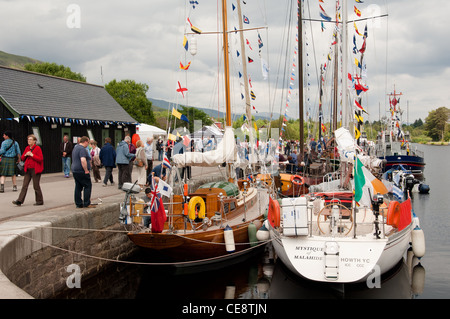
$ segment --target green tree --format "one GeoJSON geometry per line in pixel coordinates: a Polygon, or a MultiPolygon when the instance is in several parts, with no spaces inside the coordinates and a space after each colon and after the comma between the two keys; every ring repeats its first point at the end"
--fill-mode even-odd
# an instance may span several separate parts
{"type": "Polygon", "coordinates": [[[449,119],[450,113],[450,109],[445,107],[441,107],[437,109],[430,112],[428,116],[425,120],[425,128],[427,136],[431,137],[433,141],[437,141],[441,140],[443,141],[446,134],[446,124],[449,119]]]}
{"type": "Polygon", "coordinates": [[[122,106],[127,113],[140,123],[155,125],[155,119],[152,108],[152,104],[147,98],[146,94],[150,87],[146,84],[138,83],[132,80],[123,80],[118,83],[115,79],[105,85],[105,88],[110,95],[122,106]]]}
{"type": "Polygon", "coordinates": [[[415,122],[411,125],[415,128],[417,128],[423,126],[424,124],[422,120],[423,119],[417,119],[419,120],[415,120],[415,122]]]}
{"type": "Polygon", "coordinates": [[[86,78],[80,73],[73,72],[70,68],[63,65],[58,65],[55,63],[51,63],[46,62],[42,63],[29,63],[24,66],[25,70],[40,73],[59,77],[79,81],[86,82],[86,78]]]}

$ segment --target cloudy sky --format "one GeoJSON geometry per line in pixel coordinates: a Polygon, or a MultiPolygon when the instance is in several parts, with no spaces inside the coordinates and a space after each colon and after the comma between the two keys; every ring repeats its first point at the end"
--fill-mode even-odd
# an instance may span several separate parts
{"type": "MultiPolygon", "coordinates": [[[[194,10],[187,0],[133,0],[127,1],[107,0],[0,0],[0,51],[70,66],[73,71],[82,73],[90,83],[103,85],[112,80],[130,79],[150,85],[148,96],[173,102],[223,111],[223,77],[217,74],[222,72],[221,36],[214,33],[221,27],[217,5],[221,1],[199,0],[194,10]],[[197,41],[197,53],[193,56],[182,47],[184,32],[189,31],[186,22],[187,16],[195,27],[208,34],[197,35],[187,34],[189,42],[197,41]],[[189,90],[184,98],[176,91],[178,82],[189,90]],[[192,64],[187,72],[179,69],[179,62],[192,64]]],[[[363,105],[369,113],[369,120],[375,120],[384,115],[388,104],[387,96],[394,88],[403,93],[401,100],[405,120],[425,119],[430,111],[442,106],[449,107],[450,70],[447,16],[450,11],[450,1],[388,0],[365,0],[363,4],[358,4],[353,0],[348,2],[349,19],[355,19],[354,6],[359,8],[364,18],[385,16],[380,18],[357,22],[358,29],[363,33],[366,22],[369,28],[365,58],[369,91],[363,96],[363,105]]],[[[295,34],[295,13],[289,11],[298,1],[286,0],[247,0],[242,10],[249,21],[244,28],[260,28],[244,33],[250,44],[246,46],[246,53],[254,62],[247,65],[256,99],[251,103],[258,112],[283,113],[288,102],[288,116],[298,118],[298,72],[291,69],[294,64],[295,34]],[[269,63],[269,79],[264,79],[261,69],[261,60],[269,63]],[[258,53],[258,31],[265,46],[258,53]],[[295,83],[288,94],[289,82],[295,83]]],[[[304,83],[308,109],[313,117],[318,99],[317,71],[327,61],[327,56],[331,49],[333,25],[327,23],[322,33],[320,22],[306,21],[304,30],[306,67],[304,83]]],[[[230,35],[233,112],[243,113],[244,105],[240,97],[241,89],[237,74],[243,69],[236,52],[241,49],[235,35],[230,35]]],[[[319,0],[305,0],[305,18],[320,19],[319,0]]],[[[322,6],[328,15],[334,17],[335,1],[325,0],[322,6]]],[[[238,27],[237,15],[231,11],[228,15],[229,30],[238,27]]],[[[326,83],[323,101],[326,108],[331,100],[331,90],[326,83]]],[[[355,56],[349,52],[349,72],[356,71],[353,63],[355,56]]],[[[349,47],[351,51],[354,26],[349,23],[349,47]]],[[[332,76],[331,66],[327,72],[327,82],[332,76]]],[[[362,37],[357,37],[358,47],[362,46],[362,37]]],[[[229,7],[237,0],[228,0],[229,7]]]]}

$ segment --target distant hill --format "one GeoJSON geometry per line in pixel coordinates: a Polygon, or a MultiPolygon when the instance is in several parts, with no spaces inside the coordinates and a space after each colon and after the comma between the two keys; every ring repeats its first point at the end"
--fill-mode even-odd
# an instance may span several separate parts
{"type": "Polygon", "coordinates": [[[0,65],[3,66],[21,69],[23,69],[26,63],[41,63],[41,61],[27,57],[16,55],[11,54],[1,51],[0,52],[0,65]]]}
{"type": "MultiPolygon", "coordinates": [[[[173,108],[173,103],[168,102],[164,100],[150,98],[148,99],[152,102],[152,106],[156,107],[160,109],[169,110],[172,106],[173,108]]],[[[195,107],[198,109],[204,112],[210,116],[216,118],[219,114],[219,117],[225,117],[225,116],[224,112],[219,112],[218,114],[217,110],[209,109],[205,108],[201,108],[195,107]]],[[[254,117],[256,120],[261,119],[269,120],[270,118],[270,113],[264,112],[256,114],[255,113],[254,117]]],[[[275,113],[271,120],[278,119],[280,115],[275,113]]],[[[237,113],[238,117],[244,113],[237,113]]]]}

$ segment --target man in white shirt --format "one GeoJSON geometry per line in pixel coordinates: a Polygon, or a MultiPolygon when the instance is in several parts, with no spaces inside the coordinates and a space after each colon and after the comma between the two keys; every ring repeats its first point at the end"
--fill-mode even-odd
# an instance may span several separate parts
{"type": "Polygon", "coordinates": [[[148,136],[147,141],[144,146],[145,153],[147,158],[147,170],[146,174],[148,178],[149,174],[153,171],[153,137],[149,137],[148,136]]]}

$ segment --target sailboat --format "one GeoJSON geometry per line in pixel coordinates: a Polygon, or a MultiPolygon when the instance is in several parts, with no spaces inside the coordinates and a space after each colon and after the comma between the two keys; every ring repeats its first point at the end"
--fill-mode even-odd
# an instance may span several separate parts
{"type": "MultiPolygon", "coordinates": [[[[423,231],[420,227],[418,218],[414,215],[409,198],[401,202],[383,196],[388,192],[383,183],[375,177],[363,163],[369,163],[371,159],[359,153],[360,148],[350,130],[346,128],[350,126],[346,121],[349,113],[343,110],[343,127],[334,131],[341,160],[338,179],[327,181],[321,185],[321,191],[311,191],[306,195],[290,198],[270,198],[267,224],[276,254],[281,260],[295,275],[312,281],[345,284],[372,280],[394,267],[403,257],[411,243],[418,259],[424,256],[425,250],[423,231]]],[[[347,26],[343,22],[342,27],[343,51],[343,78],[347,79],[345,51],[346,46],[347,26]]],[[[345,0],[342,5],[343,21],[346,21],[347,4],[345,0]]],[[[344,102],[348,101],[348,90],[344,87],[344,102]]]]}
{"type": "MultiPolygon", "coordinates": [[[[155,200],[165,206],[163,224],[157,231],[154,226],[159,216],[152,210],[151,217],[152,228],[142,226],[142,219],[151,215],[144,212],[145,204],[131,199],[131,195],[125,199],[122,211],[122,219],[131,221],[132,231],[128,232],[129,239],[142,248],[151,252],[151,256],[158,256],[157,263],[163,265],[173,265],[177,267],[186,267],[206,265],[225,261],[248,254],[266,243],[257,241],[256,234],[264,219],[265,209],[268,205],[268,191],[246,180],[236,180],[234,165],[238,160],[231,120],[230,84],[228,48],[227,2],[222,0],[222,10],[226,111],[226,125],[223,138],[215,150],[203,152],[186,152],[172,156],[172,162],[167,163],[168,167],[172,165],[170,178],[173,184],[182,181],[177,169],[189,166],[216,167],[225,167],[227,178],[223,181],[207,183],[192,191],[185,182],[182,194],[171,194],[169,202],[161,203],[156,185],[153,189],[152,201],[155,200]]],[[[125,189],[133,194],[133,185],[126,185],[125,189]]]]}
{"type": "Polygon", "coordinates": [[[400,99],[403,94],[396,91],[394,86],[394,91],[388,95],[390,104],[390,117],[385,130],[379,133],[376,144],[376,155],[385,161],[384,171],[400,167],[400,164],[405,170],[410,170],[415,177],[422,180],[424,179],[423,173],[425,168],[424,153],[416,149],[413,149],[410,143],[410,139],[409,132],[404,132],[402,129],[402,111],[400,105],[400,99]]]}

